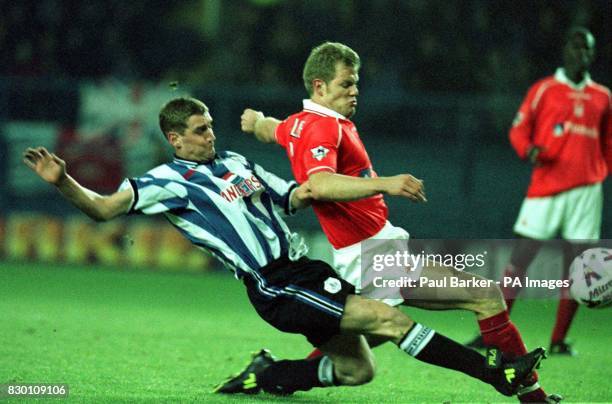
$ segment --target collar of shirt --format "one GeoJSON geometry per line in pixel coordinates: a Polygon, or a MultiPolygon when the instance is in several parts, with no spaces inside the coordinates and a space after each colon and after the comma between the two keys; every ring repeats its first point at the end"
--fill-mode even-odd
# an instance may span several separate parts
{"type": "Polygon", "coordinates": [[[586,72],[582,81],[578,83],[575,83],[568,78],[565,72],[565,68],[559,67],[556,71],[554,76],[556,80],[569,86],[576,90],[583,90],[587,85],[591,83],[591,79],[589,74],[590,73],[586,72]]]}
{"type": "Polygon", "coordinates": [[[175,154],[172,162],[187,166],[191,167],[195,167],[202,164],[209,164],[214,163],[217,158],[218,158],[218,154],[215,154],[215,155],[212,159],[204,161],[196,161],[177,157],[175,154]]]}
{"type": "Polygon", "coordinates": [[[342,115],[333,110],[323,106],[315,102],[310,99],[303,99],[303,106],[304,110],[309,110],[321,114],[341,119],[348,120],[345,116],[342,115]]]}

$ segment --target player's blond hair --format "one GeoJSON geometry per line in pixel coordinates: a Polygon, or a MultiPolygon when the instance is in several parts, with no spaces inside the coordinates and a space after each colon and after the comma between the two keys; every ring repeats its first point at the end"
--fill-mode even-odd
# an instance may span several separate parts
{"type": "Polygon", "coordinates": [[[316,78],[322,80],[328,84],[335,76],[337,63],[341,62],[347,66],[359,70],[361,64],[359,55],[349,47],[341,43],[335,42],[324,42],[324,43],[312,49],[310,54],[305,63],[303,73],[303,81],[308,94],[312,96],[314,92],[313,82],[316,78]]]}

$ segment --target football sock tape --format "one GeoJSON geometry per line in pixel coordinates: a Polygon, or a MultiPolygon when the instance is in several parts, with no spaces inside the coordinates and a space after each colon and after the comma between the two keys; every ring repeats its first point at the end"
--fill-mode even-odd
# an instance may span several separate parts
{"type": "Polygon", "coordinates": [[[325,355],[321,357],[318,367],[318,378],[322,386],[327,387],[334,385],[334,377],[333,364],[332,359],[325,355]]]}
{"type": "Polygon", "coordinates": [[[421,351],[430,341],[434,337],[435,331],[430,328],[415,322],[413,326],[406,334],[404,338],[400,341],[399,345],[400,349],[401,349],[410,355],[416,357],[421,351]]]}

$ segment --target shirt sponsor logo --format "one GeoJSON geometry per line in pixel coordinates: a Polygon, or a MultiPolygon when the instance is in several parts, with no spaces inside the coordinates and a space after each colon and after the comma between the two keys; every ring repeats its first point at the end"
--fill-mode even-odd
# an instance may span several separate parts
{"type": "Polygon", "coordinates": [[[247,179],[244,178],[234,173],[229,172],[222,178],[232,183],[219,193],[227,202],[232,202],[238,198],[248,197],[260,190],[264,188],[258,178],[254,175],[247,179]]]}
{"type": "Polygon", "coordinates": [[[591,138],[599,138],[599,129],[595,127],[591,127],[584,125],[571,122],[567,122],[565,126],[566,131],[571,134],[579,135],[584,136],[591,138]]]}
{"type": "Polygon", "coordinates": [[[329,149],[326,148],[321,145],[311,149],[312,154],[315,159],[319,161],[323,160],[329,152],[329,149]]]}
{"type": "Polygon", "coordinates": [[[584,136],[586,137],[595,139],[599,137],[599,132],[598,128],[588,126],[571,122],[567,122],[563,123],[558,123],[554,125],[553,130],[553,137],[561,137],[566,133],[572,135],[584,136]]]}

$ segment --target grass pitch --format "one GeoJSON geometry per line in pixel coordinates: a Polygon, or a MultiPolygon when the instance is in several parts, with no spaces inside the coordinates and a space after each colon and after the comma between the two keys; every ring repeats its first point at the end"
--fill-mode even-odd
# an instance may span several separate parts
{"type": "MultiPolygon", "coordinates": [[[[12,264],[0,262],[0,382],[45,383],[67,383],[70,389],[69,400],[77,402],[192,401],[228,403],[233,402],[335,402],[394,403],[433,402],[516,402],[515,398],[506,398],[480,382],[457,373],[423,364],[409,357],[390,344],[376,349],[378,372],[374,381],[366,386],[318,389],[283,398],[262,394],[255,396],[220,396],[210,392],[215,384],[244,366],[249,359],[249,352],[264,346],[270,348],[278,357],[300,358],[311,350],[304,337],[280,333],[264,323],[250,306],[240,283],[227,274],[186,275],[116,271],[95,267],[80,268],[33,264],[12,264]]],[[[612,376],[612,334],[610,324],[612,309],[592,310],[581,308],[570,333],[580,356],[574,358],[552,357],[545,361],[540,373],[545,390],[565,395],[567,402],[612,402],[609,384],[612,376]]],[[[547,346],[555,314],[556,302],[546,301],[517,302],[513,317],[529,347],[547,346]]],[[[412,309],[404,309],[417,320],[459,341],[466,341],[476,333],[476,324],[471,313],[451,312],[429,312],[412,309]]]]}

